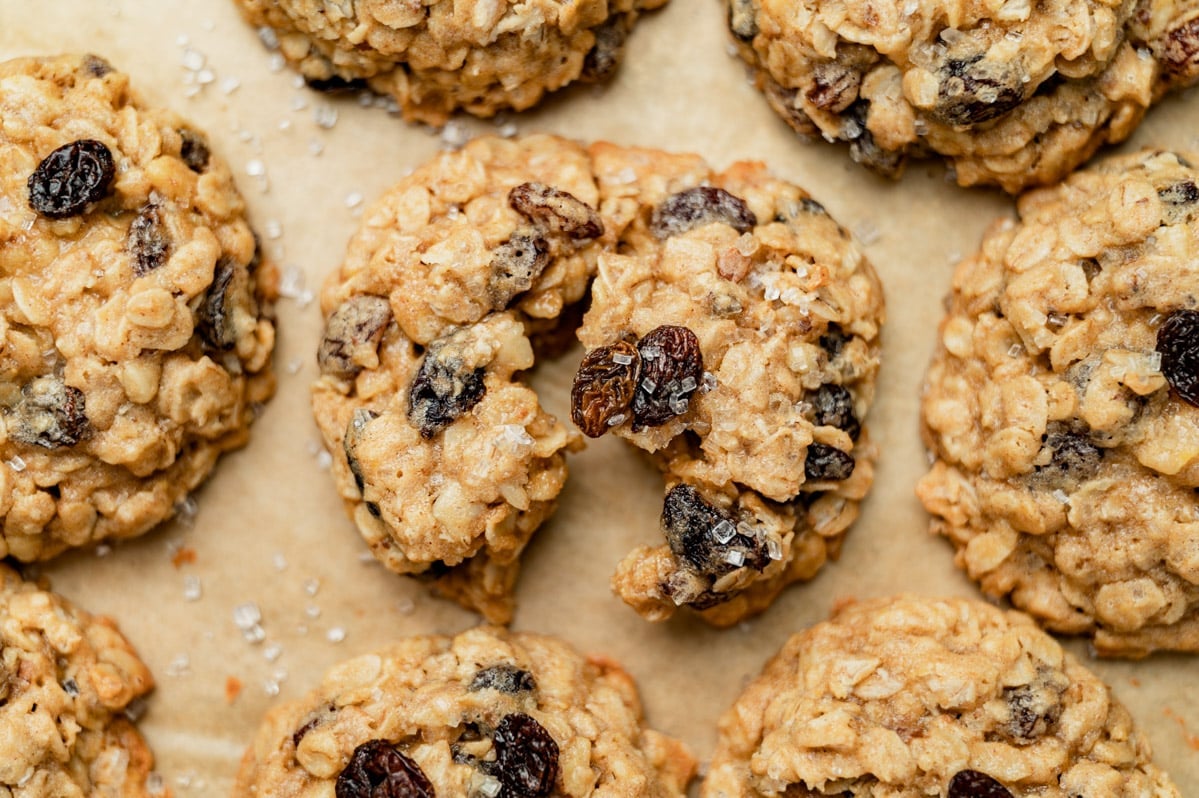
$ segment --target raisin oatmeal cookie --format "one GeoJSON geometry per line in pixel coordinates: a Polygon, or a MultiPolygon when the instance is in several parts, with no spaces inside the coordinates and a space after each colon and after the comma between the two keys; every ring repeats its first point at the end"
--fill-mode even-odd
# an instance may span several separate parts
{"type": "Polygon", "coordinates": [[[334,667],[314,693],[272,710],[245,756],[233,793],[234,798],[321,796],[360,798],[385,795],[424,798],[439,796],[531,798],[601,796],[605,798],[683,798],[696,765],[685,745],[644,726],[637,690],[630,676],[608,659],[584,657],[554,638],[480,627],[451,638],[439,636],[413,637],[334,667]]]}
{"type": "Polygon", "coordinates": [[[959,265],[922,401],[925,437],[935,461],[917,489],[933,520],[933,529],[955,543],[958,563],[992,596],[1004,596],[1057,632],[1091,634],[1100,653],[1137,656],[1158,649],[1199,651],[1199,279],[1199,173],[1194,156],[1146,151],[1105,161],[1058,186],[1029,193],[1019,201],[1019,221],[999,221],[985,236],[980,252],[959,265]]]}
{"type": "Polygon", "coordinates": [[[0,794],[17,798],[83,798],[87,796],[147,798],[147,779],[153,767],[153,756],[125,712],[130,703],[153,689],[153,677],[112,622],[77,609],[62,597],[21,579],[14,571],[0,564],[0,794]]]}
{"type": "Polygon", "coordinates": [[[771,176],[760,163],[739,163],[717,174],[699,158],[597,144],[592,149],[601,192],[601,210],[621,236],[621,250],[601,254],[590,307],[578,336],[588,350],[575,379],[571,404],[575,422],[592,437],[611,430],[654,457],[668,481],[662,523],[665,545],[635,549],[619,567],[612,583],[621,598],[650,619],[666,618],[682,605],[695,609],[708,621],[724,627],[765,608],[788,583],[812,577],[834,555],[872,481],[875,450],[861,422],[873,399],[884,301],[876,274],[848,233],[800,188],[771,176]]]}
{"type": "Polygon", "coordinates": [[[377,557],[398,573],[424,575],[436,589],[500,623],[509,619],[518,557],[536,527],[551,513],[566,476],[563,452],[578,447],[580,437],[540,409],[535,394],[512,377],[534,365],[530,336],[552,343],[569,330],[563,314],[585,296],[593,274],[592,303],[578,336],[589,349],[572,387],[572,420],[590,437],[612,430],[655,456],[670,486],[663,522],[668,545],[635,551],[614,577],[617,593],[645,615],[660,620],[682,605],[704,610],[707,620],[725,625],[764,608],[788,582],[811,577],[837,549],[872,479],[874,451],[859,422],[873,398],[883,300],[875,274],[847,233],[801,190],[771,177],[760,164],[743,163],[717,175],[698,157],[535,136],[515,141],[484,137],[419,169],[373,207],[321,298],[328,319],[318,355],[323,375],[314,388],[314,413],[334,457],[334,474],[347,507],[377,557]]]}
{"type": "Polygon", "coordinates": [[[756,798],[768,796],[816,796],[994,798],[1105,796],[1112,798],[1181,798],[1176,786],[1151,761],[1150,747],[1126,710],[1102,682],[1023,615],[969,600],[902,597],[852,604],[834,613],[833,618],[791,638],[721,719],[719,740],[702,793],[705,798],[756,798]]]}
{"type": "Polygon", "coordinates": [[[662,6],[665,0],[417,0],[236,0],[250,24],[274,30],[282,55],[297,68],[311,87],[322,90],[367,88],[395,98],[407,119],[441,126],[456,109],[486,118],[503,109],[525,110],[535,104],[546,94],[577,80],[602,81],[616,69],[626,39],[640,13],[662,6]]]}
{"type": "Polygon", "coordinates": [[[898,176],[909,156],[943,155],[961,185],[994,184],[1009,192],[1058,181],[1105,143],[1122,141],[1131,134],[1149,106],[1169,89],[1189,85],[1199,73],[1199,8],[1174,0],[1089,0],[1037,3],[1026,1],[948,3],[935,0],[844,3],[827,0],[729,0],[729,22],[740,53],[756,72],[756,82],[776,111],[800,134],[848,142],[852,158],[882,175],[898,176]]]}
{"type": "Polygon", "coordinates": [[[0,416],[0,555],[30,562],[99,540],[139,535],[173,515],[176,504],[207,476],[222,452],[244,445],[255,406],[274,390],[269,361],[275,332],[268,315],[274,272],[259,262],[255,241],[227,166],[209,149],[202,134],[171,113],[144,107],[124,76],[97,56],[13,60],[0,65],[0,416]]]}

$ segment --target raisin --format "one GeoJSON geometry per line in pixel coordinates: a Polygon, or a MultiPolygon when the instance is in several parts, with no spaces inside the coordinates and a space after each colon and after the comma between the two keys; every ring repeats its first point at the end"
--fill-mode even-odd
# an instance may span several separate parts
{"type": "Polygon", "coordinates": [[[580,78],[586,81],[599,82],[609,78],[619,63],[628,33],[628,29],[625,17],[614,16],[591,31],[595,37],[595,43],[585,56],[580,78]]]}
{"type": "Polygon", "coordinates": [[[1008,688],[1004,689],[1004,697],[1010,712],[1008,721],[1005,725],[1008,735],[1014,740],[1024,743],[1032,742],[1047,733],[1052,725],[1057,722],[1061,711],[1059,693],[1052,690],[1048,684],[1037,684],[1008,688]]]}
{"type": "Polygon", "coordinates": [[[755,5],[753,0],[730,0],[728,22],[730,30],[736,38],[743,42],[751,42],[760,31],[757,23],[755,5]]]}
{"type": "Polygon", "coordinates": [[[507,308],[514,298],[530,288],[550,262],[549,245],[543,237],[517,232],[496,248],[490,265],[491,271],[488,287],[489,295],[494,308],[500,310],[507,308]]]}
{"type": "MultiPolygon", "coordinates": [[[[364,408],[357,408],[353,414],[343,437],[343,450],[347,460],[347,464],[360,494],[364,497],[365,491],[365,482],[360,463],[355,452],[367,425],[378,417],[378,413],[364,408]]],[[[372,502],[366,501],[365,505],[374,517],[380,517],[380,511],[378,505],[372,502]]]]}
{"type": "Polygon", "coordinates": [[[419,370],[409,390],[409,419],[420,431],[423,438],[430,439],[480,402],[485,394],[484,368],[469,368],[459,353],[461,348],[455,336],[465,335],[465,331],[459,331],[440,339],[429,346],[419,370]]]}
{"type": "Polygon", "coordinates": [[[986,60],[980,54],[969,58],[950,58],[941,66],[937,102],[930,113],[941,122],[957,126],[968,126],[993,120],[1011,111],[1024,101],[1024,76],[1020,69],[1009,63],[986,60]]]}
{"type": "Polygon", "coordinates": [[[732,515],[709,502],[692,486],[680,484],[670,489],[665,498],[661,520],[664,535],[675,559],[683,562],[692,570],[713,580],[743,565],[761,571],[771,560],[764,540],[743,533],[732,515]]]}
{"type": "Polygon", "coordinates": [[[855,466],[855,461],[852,455],[834,447],[814,441],[809,445],[804,467],[806,480],[837,481],[849,478],[853,473],[855,466]]]}
{"type": "Polygon", "coordinates": [[[838,114],[845,110],[857,100],[862,75],[856,70],[834,61],[820,63],[814,68],[812,85],[805,93],[806,99],[815,106],[830,113],[838,114]]]}
{"type": "Polygon", "coordinates": [[[824,335],[820,336],[818,342],[821,348],[825,350],[828,355],[830,361],[836,359],[841,353],[849,338],[838,324],[834,322],[830,322],[824,335]]]}
{"type": "Polygon", "coordinates": [[[1160,327],[1156,339],[1156,351],[1161,354],[1161,370],[1167,381],[1180,398],[1194,406],[1199,406],[1199,312],[1191,310],[1179,310],[1172,313],[1160,327]]]}
{"type": "Polygon", "coordinates": [[[527,182],[512,189],[509,193],[509,202],[512,208],[528,218],[540,227],[564,234],[575,240],[595,238],[603,235],[603,224],[597,212],[588,205],[569,193],[537,182],[527,182]]]}
{"type": "Polygon", "coordinates": [[[92,54],[88,54],[83,57],[82,65],[84,70],[93,77],[102,78],[113,72],[114,70],[111,64],[105,59],[99,56],[92,54]]]}
{"type": "Polygon", "coordinates": [[[687,411],[690,398],[703,378],[703,360],[698,339],[692,331],[685,327],[666,325],[654,329],[639,341],[637,347],[641,362],[641,372],[631,404],[635,431],[645,427],[656,427],[687,411]]]}
{"type": "Polygon", "coordinates": [[[368,355],[375,352],[392,317],[391,305],[385,297],[361,295],[348,299],[340,304],[328,318],[317,354],[318,363],[321,373],[344,379],[353,379],[364,367],[360,364],[368,355]]]}
{"type": "Polygon", "coordinates": [[[493,689],[506,694],[514,694],[524,692],[530,692],[536,689],[536,683],[532,674],[507,663],[503,663],[485,668],[477,671],[469,685],[468,690],[472,692],[488,689],[493,689]]]}
{"type": "Polygon", "coordinates": [[[236,344],[237,333],[233,318],[237,300],[236,294],[238,286],[236,279],[237,267],[236,262],[228,258],[222,258],[217,262],[214,272],[214,278],[196,311],[196,328],[204,342],[211,347],[218,350],[229,350],[236,344]]]}
{"type": "Polygon", "coordinates": [[[1158,195],[1162,202],[1172,205],[1188,205],[1199,201],[1199,189],[1193,181],[1186,180],[1158,189],[1158,195]]]}
{"type": "Polygon", "coordinates": [[[641,369],[641,357],[636,346],[630,341],[619,341],[611,345],[599,347],[585,355],[575,376],[571,392],[571,418],[587,437],[599,437],[610,428],[626,420],[629,406],[633,399],[641,369]]]}
{"type": "Polygon", "coordinates": [[[496,727],[493,740],[497,758],[497,774],[504,787],[501,798],[546,798],[553,792],[559,769],[559,749],[553,738],[534,718],[522,713],[513,713],[505,716],[496,727]]]}
{"type": "Polygon", "coordinates": [[[858,98],[843,114],[846,121],[845,128],[845,136],[849,141],[850,154],[853,161],[885,177],[897,178],[902,174],[905,164],[905,156],[903,152],[885,150],[878,145],[868,127],[868,116],[869,102],[858,98]]]}
{"type": "Polygon", "coordinates": [[[822,426],[833,426],[846,432],[852,440],[857,440],[860,434],[860,424],[855,412],[854,400],[852,394],[842,386],[830,383],[820,386],[812,399],[815,415],[815,424],[822,426]]]}
{"type": "Polygon", "coordinates": [[[662,239],[685,233],[690,230],[713,223],[724,223],[743,233],[750,231],[757,225],[757,219],[744,200],[722,189],[708,186],[701,186],[679,192],[668,197],[654,209],[649,228],[656,238],[662,239]]]}
{"type": "Polygon", "coordinates": [[[181,158],[193,172],[202,173],[206,170],[210,160],[210,150],[202,135],[188,128],[181,128],[179,132],[181,137],[181,158]]]}
{"type": "Polygon", "coordinates": [[[365,90],[369,88],[367,80],[360,78],[348,79],[334,75],[327,78],[315,78],[305,77],[304,81],[308,88],[325,93],[336,93],[365,90]]]}
{"type": "Polygon", "coordinates": [[[68,218],[82,213],[89,204],[99,201],[107,195],[115,174],[115,164],[111,151],[104,143],[91,139],[83,139],[62,146],[54,150],[41,162],[27,181],[30,208],[45,216],[54,219],[68,218]]]}
{"type": "Polygon", "coordinates": [[[133,269],[135,276],[142,277],[165,264],[170,254],[171,242],[159,207],[151,203],[142,208],[132,223],[128,234],[127,247],[133,258],[133,269]]]}
{"type": "Polygon", "coordinates": [[[981,772],[972,770],[963,770],[956,774],[952,779],[949,785],[947,798],[1014,798],[1011,792],[995,779],[981,772]]]}
{"type": "Polygon", "coordinates": [[[1199,16],[1188,20],[1165,34],[1159,58],[1163,61],[1166,71],[1177,77],[1189,78],[1194,71],[1199,68],[1199,16]]]}
{"type": "Polygon", "coordinates": [[[805,198],[800,202],[805,212],[815,215],[828,215],[826,209],[822,204],[815,200],[810,198],[805,198]]]}
{"type": "Polygon", "coordinates": [[[353,753],[349,763],[338,777],[335,786],[335,798],[434,798],[435,794],[433,786],[417,764],[384,740],[372,740],[357,747],[353,753]]]}
{"type": "Polygon", "coordinates": [[[91,434],[91,426],[86,414],[84,395],[79,389],[66,385],[59,376],[47,375],[32,380],[22,387],[20,400],[13,410],[16,423],[9,423],[9,436],[16,441],[49,449],[73,446],[91,434]]]}
{"type": "Polygon", "coordinates": [[[1085,435],[1074,432],[1050,432],[1045,437],[1043,447],[1051,452],[1049,464],[1035,467],[1037,472],[1051,478],[1084,481],[1094,476],[1097,472],[1105,451],[1096,445],[1085,435]]]}

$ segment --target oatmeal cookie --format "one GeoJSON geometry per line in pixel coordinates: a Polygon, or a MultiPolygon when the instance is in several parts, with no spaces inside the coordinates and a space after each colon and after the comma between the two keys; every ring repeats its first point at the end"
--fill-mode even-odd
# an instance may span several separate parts
{"type": "Polygon", "coordinates": [[[0,793],[25,798],[82,798],[89,796],[148,798],[147,779],[153,767],[153,756],[125,712],[130,703],[153,689],[152,676],[111,620],[93,617],[52,592],[22,580],[14,571],[0,564],[0,793]]]}
{"type": "Polygon", "coordinates": [[[175,506],[208,475],[221,453],[245,444],[255,407],[274,390],[269,361],[275,335],[268,308],[275,281],[274,270],[262,264],[228,167],[207,146],[204,135],[170,112],[146,108],[130,88],[128,78],[97,56],[13,60],[0,65],[0,401],[0,555],[31,562],[95,541],[139,535],[173,515],[175,506]]]}
{"type": "Polygon", "coordinates": [[[666,544],[634,550],[619,567],[612,584],[621,598],[650,619],[663,619],[683,605],[697,610],[710,622],[726,626],[765,608],[788,583],[811,578],[838,547],[872,481],[875,450],[861,422],[873,399],[884,303],[878,279],[852,238],[804,190],[771,176],[760,163],[740,163],[718,174],[698,158],[598,144],[592,148],[601,190],[601,209],[620,233],[621,249],[601,255],[590,306],[578,336],[588,350],[576,377],[572,397],[573,418],[589,436],[611,430],[654,457],[668,481],[662,523],[666,544]]]}
{"type": "Polygon", "coordinates": [[[922,400],[925,440],[935,460],[917,492],[934,519],[932,528],[955,543],[958,563],[992,596],[1004,596],[1057,632],[1092,635],[1100,653],[1137,656],[1158,649],[1199,651],[1199,314],[1199,273],[1194,254],[1199,245],[1199,170],[1194,156],[1149,150],[1103,162],[1055,187],[1029,193],[1019,201],[1019,221],[998,221],[986,235],[979,252],[959,265],[922,400]]]}
{"type": "Polygon", "coordinates": [[[236,0],[249,23],[275,31],[282,55],[297,68],[311,87],[322,90],[368,88],[396,99],[406,119],[441,126],[456,109],[487,118],[504,109],[524,110],[539,102],[543,95],[577,80],[602,81],[616,69],[626,39],[640,13],[662,6],[667,0],[428,0],[419,3],[383,0],[236,0]]]}
{"type": "Polygon", "coordinates": [[[611,798],[683,798],[696,764],[684,744],[645,727],[636,688],[630,676],[611,660],[582,656],[555,638],[479,626],[452,638],[439,636],[413,637],[335,667],[308,697],[273,709],[246,753],[233,792],[233,798],[323,796],[350,798],[378,795],[430,798],[438,796],[533,798],[588,796],[611,798]]]}
{"type": "Polygon", "coordinates": [[[1178,790],[1152,762],[1148,742],[1106,686],[1023,614],[1003,611],[978,601],[906,596],[847,605],[827,620],[790,639],[721,719],[719,741],[701,794],[706,798],[752,798],[768,796],[837,796],[987,798],[1106,796],[1113,798],[1180,798],[1178,790]]]}
{"type": "Polygon", "coordinates": [[[1063,0],[947,3],[939,0],[892,0],[882,3],[841,3],[828,0],[729,0],[729,23],[740,53],[755,72],[757,84],[777,112],[800,134],[847,142],[853,159],[884,175],[898,176],[909,156],[943,155],[961,185],[994,184],[1009,192],[1058,181],[1105,143],[1122,141],[1132,133],[1148,107],[1168,89],[1189,85],[1199,73],[1199,13],[1190,4],[1168,0],[1063,0]]]}

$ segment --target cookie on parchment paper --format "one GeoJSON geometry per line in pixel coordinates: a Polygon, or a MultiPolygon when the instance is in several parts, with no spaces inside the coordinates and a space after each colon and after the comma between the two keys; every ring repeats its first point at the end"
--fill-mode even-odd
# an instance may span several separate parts
{"type": "Polygon", "coordinates": [[[245,445],[257,405],[274,392],[270,358],[275,338],[270,306],[276,280],[274,269],[263,263],[228,167],[208,146],[202,133],[170,112],[145,107],[122,73],[97,56],[16,59],[0,66],[0,373],[0,555],[27,561],[48,558],[70,547],[141,534],[173,515],[177,504],[209,474],[221,453],[245,445]]]}
{"type": "Polygon", "coordinates": [[[1099,162],[1056,187],[1029,192],[1018,203],[1019,219],[998,221],[987,233],[978,252],[958,265],[923,397],[924,436],[934,459],[917,492],[934,519],[933,530],[954,542],[958,564],[991,596],[1005,597],[1056,632],[1091,635],[1101,654],[1140,656],[1154,650],[1199,651],[1199,273],[1194,256],[1199,244],[1199,161],[1193,155],[1148,150],[1099,162]]]}
{"type": "Polygon", "coordinates": [[[706,798],[764,798],[768,796],[858,796],[976,798],[1107,796],[1181,798],[1168,776],[1152,763],[1148,742],[1127,711],[1100,680],[1022,613],[1004,612],[980,601],[905,596],[852,603],[835,612],[832,618],[790,638],[720,720],[720,738],[701,794],[706,798]]]}

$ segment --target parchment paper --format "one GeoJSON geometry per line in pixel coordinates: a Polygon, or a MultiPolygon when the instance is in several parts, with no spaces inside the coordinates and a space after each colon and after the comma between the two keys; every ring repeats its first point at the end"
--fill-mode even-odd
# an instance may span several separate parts
{"type": "MultiPolygon", "coordinates": [[[[764,616],[722,633],[687,618],[650,626],[609,593],[609,574],[624,552],[657,534],[661,479],[637,454],[614,439],[600,439],[570,461],[571,476],[556,517],[539,533],[525,559],[514,627],[559,634],[584,650],[611,654],[637,677],[652,724],[689,742],[702,758],[713,749],[716,719],[788,635],[824,617],[837,599],[901,591],[976,596],[974,587],[953,568],[951,546],[930,536],[912,487],[926,464],[918,436],[918,392],[954,260],[975,247],[986,224],[1013,206],[1001,195],[949,185],[941,168],[917,163],[897,185],[852,166],[844,149],[798,141],[747,82],[742,64],[728,55],[723,6],[718,0],[677,0],[638,24],[614,84],[568,89],[535,111],[490,122],[465,121],[442,135],[350,98],[334,100],[302,88],[224,0],[0,0],[0,57],[93,50],[129,74],[149,102],[171,107],[207,131],[214,149],[231,162],[268,252],[283,265],[289,297],[279,303],[278,393],[256,425],[248,449],[227,457],[197,496],[198,515],[110,551],[72,554],[41,567],[57,589],[93,611],[113,615],[159,678],[141,725],[157,754],[159,770],[180,796],[225,796],[240,756],[267,707],[312,688],[327,666],[404,634],[461,631],[476,619],[374,563],[344,512],[320,460],[308,403],[321,315],[306,296],[338,262],[363,205],[461,133],[517,129],[699,152],[719,167],[738,159],[765,159],[778,174],[802,184],[862,239],[884,282],[889,306],[881,381],[869,423],[882,451],[875,488],[840,558],[811,583],[790,589],[764,616]],[[250,602],[260,610],[264,641],[251,643],[234,621],[234,608],[250,602]]],[[[1187,795],[1199,795],[1199,698],[1195,658],[1161,655],[1139,663],[1091,661],[1150,735],[1158,759],[1187,795]]],[[[1152,112],[1131,145],[1198,146],[1199,96],[1174,97],[1152,112]]],[[[533,380],[549,410],[565,418],[575,352],[541,367],[533,380]]],[[[1073,640],[1071,650],[1087,657],[1085,644],[1073,640]]]]}

